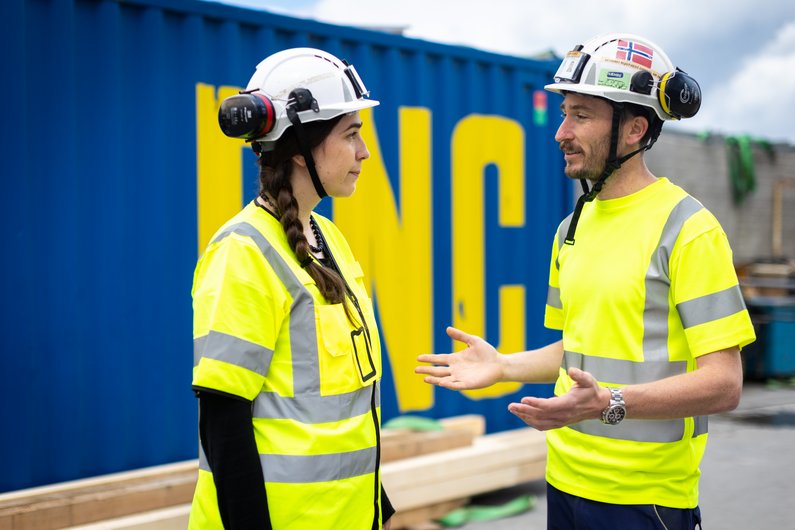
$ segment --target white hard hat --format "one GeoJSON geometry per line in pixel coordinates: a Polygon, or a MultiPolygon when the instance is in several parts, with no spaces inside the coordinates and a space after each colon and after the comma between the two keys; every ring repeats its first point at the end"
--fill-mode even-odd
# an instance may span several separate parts
{"type": "Polygon", "coordinates": [[[278,52],[261,61],[243,93],[229,98],[223,102],[219,111],[219,121],[225,134],[258,142],[267,150],[293,124],[288,114],[288,108],[292,107],[303,124],[321,120],[328,120],[347,113],[378,105],[378,101],[367,99],[369,93],[353,66],[322,50],[310,48],[294,48],[278,52]]]}
{"type": "Polygon", "coordinates": [[[691,117],[697,113],[701,103],[701,92],[698,83],[684,72],[675,67],[663,50],[654,43],[642,37],[626,33],[612,33],[591,38],[585,45],[578,45],[565,56],[555,75],[555,83],[546,85],[544,89],[561,94],[569,92],[598,96],[614,102],[626,102],[652,108],[661,120],[674,120],[691,117]]]}

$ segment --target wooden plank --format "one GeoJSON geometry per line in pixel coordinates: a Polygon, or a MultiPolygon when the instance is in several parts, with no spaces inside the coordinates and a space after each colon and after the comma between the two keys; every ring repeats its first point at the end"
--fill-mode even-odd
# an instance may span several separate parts
{"type": "Polygon", "coordinates": [[[187,528],[191,504],[186,504],[177,506],[103,521],[84,525],[68,527],[64,530],[183,530],[187,528]]]}
{"type": "Polygon", "coordinates": [[[464,430],[473,434],[473,436],[481,436],[485,434],[486,430],[486,423],[484,415],[474,414],[465,414],[467,415],[462,415],[445,418],[439,420],[440,424],[443,426],[444,430],[464,430]]]}
{"type": "Polygon", "coordinates": [[[190,502],[195,488],[198,460],[173,465],[159,466],[131,472],[115,474],[15,492],[0,496],[0,527],[10,530],[48,530],[98,521],[190,502]]]}
{"type": "Polygon", "coordinates": [[[96,488],[101,488],[109,485],[113,486],[121,482],[135,481],[181,474],[186,471],[196,472],[198,465],[198,460],[194,459],[186,461],[155,466],[71,481],[33,488],[14,491],[0,494],[0,509],[16,501],[26,502],[39,497],[50,497],[60,494],[68,494],[73,492],[96,488]]]}
{"type": "Polygon", "coordinates": [[[485,431],[485,416],[474,414],[469,414],[440,419],[439,423],[443,430],[439,431],[413,431],[404,428],[396,429],[382,429],[382,435],[381,462],[384,463],[431,453],[472,445],[474,438],[483,435],[485,431]]]}
{"type": "Polygon", "coordinates": [[[528,428],[478,437],[472,446],[387,463],[382,466],[382,480],[393,504],[397,510],[406,510],[449,500],[487,492],[543,477],[546,458],[545,434],[528,428]]]}
{"type": "Polygon", "coordinates": [[[539,460],[491,470],[467,476],[461,476],[444,479],[431,483],[418,484],[414,489],[392,489],[385,483],[391,502],[399,511],[416,509],[420,507],[442,503],[463,495],[472,496],[513,486],[526,482],[543,478],[545,470],[545,458],[539,460]]]}
{"type": "Polygon", "coordinates": [[[474,471],[481,471],[521,462],[523,458],[533,460],[546,454],[545,435],[541,432],[526,428],[483,436],[476,439],[472,446],[387,463],[382,466],[382,477],[389,477],[390,485],[394,488],[410,487],[419,481],[432,482],[445,477],[471,474],[474,471]],[[460,465],[464,460],[469,466],[460,465]]]}
{"type": "Polygon", "coordinates": [[[475,435],[466,430],[444,430],[442,431],[416,432],[402,432],[396,435],[382,437],[381,456],[381,462],[384,463],[447,450],[459,447],[472,446],[475,435]]]}

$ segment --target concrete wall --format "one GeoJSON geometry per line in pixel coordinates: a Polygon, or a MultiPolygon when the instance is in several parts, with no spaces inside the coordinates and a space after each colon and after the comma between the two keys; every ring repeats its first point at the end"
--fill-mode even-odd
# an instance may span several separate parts
{"type": "Polygon", "coordinates": [[[781,241],[782,254],[791,260],[795,259],[795,146],[784,144],[773,144],[773,157],[766,149],[756,142],[752,148],[755,165],[756,187],[740,204],[735,204],[729,175],[727,147],[723,136],[712,136],[702,139],[693,134],[664,130],[657,144],[645,155],[648,166],[655,175],[667,177],[701,201],[719,220],[728,236],[734,252],[735,262],[741,264],[760,259],[766,259],[772,257],[774,187],[777,181],[787,179],[793,183],[782,192],[781,241]]]}

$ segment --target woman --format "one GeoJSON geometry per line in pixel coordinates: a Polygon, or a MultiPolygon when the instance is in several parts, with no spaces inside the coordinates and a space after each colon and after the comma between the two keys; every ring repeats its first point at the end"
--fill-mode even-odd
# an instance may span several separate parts
{"type": "Polygon", "coordinates": [[[388,529],[393,510],[380,485],[380,342],[362,271],[341,233],[332,222],[312,211],[325,195],[340,198],[352,195],[368,150],[360,134],[362,123],[357,111],[375,105],[352,66],[321,50],[302,48],[278,52],[260,63],[245,92],[223,101],[218,117],[226,135],[248,139],[259,158],[260,195],[218,231],[197,264],[193,285],[195,361],[193,387],[199,399],[200,469],[188,527],[195,529],[388,529]]]}

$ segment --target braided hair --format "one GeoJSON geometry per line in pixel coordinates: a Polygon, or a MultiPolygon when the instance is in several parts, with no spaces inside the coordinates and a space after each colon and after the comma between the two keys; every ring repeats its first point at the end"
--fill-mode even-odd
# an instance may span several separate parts
{"type": "MultiPolygon", "coordinates": [[[[292,157],[300,153],[299,146],[292,126],[276,143],[275,148],[271,151],[263,151],[259,158],[259,195],[265,199],[267,193],[276,200],[276,213],[287,237],[290,246],[300,263],[305,264],[304,268],[315,282],[319,291],[329,303],[340,303],[346,300],[346,286],[340,275],[332,268],[322,266],[311,258],[309,243],[304,234],[304,227],[298,215],[299,211],[298,204],[293,193],[291,178],[293,170],[292,157]]],[[[313,149],[322,143],[343,116],[339,116],[330,120],[315,121],[305,124],[304,129],[309,147],[313,149]]]]}

